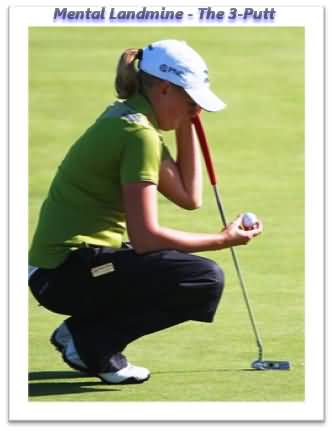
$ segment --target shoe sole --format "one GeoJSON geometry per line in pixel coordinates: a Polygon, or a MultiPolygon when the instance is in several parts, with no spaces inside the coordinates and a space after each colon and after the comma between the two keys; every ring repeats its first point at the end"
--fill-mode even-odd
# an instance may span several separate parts
{"type": "Polygon", "coordinates": [[[121,382],[117,383],[110,382],[104,379],[99,375],[94,373],[90,373],[87,369],[71,362],[64,354],[64,346],[61,342],[60,344],[56,339],[57,330],[53,332],[53,333],[50,339],[50,343],[56,348],[56,350],[62,353],[62,358],[65,363],[71,368],[77,371],[79,371],[89,376],[93,376],[97,377],[104,383],[108,385],[116,385],[137,384],[141,384],[150,379],[150,374],[144,379],[138,380],[133,377],[128,378],[121,382]]]}
{"type": "Polygon", "coordinates": [[[109,382],[109,381],[104,379],[98,374],[89,372],[87,369],[75,364],[72,362],[63,354],[62,357],[63,361],[71,368],[74,370],[79,371],[87,376],[92,377],[97,377],[104,383],[108,385],[138,385],[145,382],[150,379],[150,374],[144,379],[138,380],[134,377],[130,377],[118,383],[109,382]]]}
{"type": "Polygon", "coordinates": [[[149,374],[145,379],[137,380],[136,378],[132,377],[129,378],[124,380],[124,381],[116,383],[110,382],[104,379],[99,375],[96,375],[102,382],[108,385],[120,385],[137,384],[141,384],[145,382],[149,379],[151,375],[149,374]]]}
{"type": "Polygon", "coordinates": [[[68,366],[77,371],[79,371],[90,377],[97,377],[104,383],[108,385],[122,385],[135,384],[139,384],[143,383],[148,380],[149,380],[150,376],[150,374],[144,379],[139,380],[133,377],[126,379],[121,382],[115,383],[117,382],[110,382],[104,379],[98,374],[89,372],[87,369],[73,363],[63,354],[62,356],[63,360],[68,366]]]}

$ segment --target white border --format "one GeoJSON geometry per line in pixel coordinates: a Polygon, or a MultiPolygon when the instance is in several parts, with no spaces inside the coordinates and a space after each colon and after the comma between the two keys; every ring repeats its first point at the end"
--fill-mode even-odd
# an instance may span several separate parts
{"type": "MultiPolygon", "coordinates": [[[[306,327],[306,385],[305,402],[280,403],[240,403],[226,402],[204,403],[204,409],[201,403],[165,403],[153,402],[153,409],[148,403],[92,403],[84,402],[84,409],[80,403],[50,403],[28,402],[27,377],[28,372],[27,355],[28,326],[26,280],[28,198],[27,177],[28,146],[23,144],[28,142],[28,94],[27,57],[28,53],[27,36],[28,26],[34,25],[53,26],[52,7],[11,8],[10,17],[10,163],[10,274],[10,308],[9,312],[10,346],[10,405],[9,416],[11,420],[119,420],[128,419],[128,408],[130,404],[130,420],[258,420],[263,421],[323,420],[324,392],[323,345],[324,324],[323,320],[324,300],[323,250],[324,234],[321,223],[324,210],[323,147],[324,136],[323,131],[324,106],[323,83],[323,9],[315,7],[278,7],[278,26],[305,26],[306,38],[306,176],[305,182],[306,198],[306,327]]],[[[236,24],[226,23],[222,26],[243,24],[237,20],[236,24]]],[[[177,5],[176,10],[185,8],[177,5]]],[[[277,25],[270,22],[263,25],[277,25]]],[[[222,4],[221,9],[227,8],[222,4]]]]}

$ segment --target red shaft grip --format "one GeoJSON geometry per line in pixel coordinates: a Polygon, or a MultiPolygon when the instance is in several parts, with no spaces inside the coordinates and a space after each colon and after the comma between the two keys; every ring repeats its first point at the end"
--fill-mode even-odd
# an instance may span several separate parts
{"type": "Polygon", "coordinates": [[[200,117],[197,114],[193,119],[192,121],[194,125],[196,131],[205,162],[211,184],[213,186],[217,185],[217,181],[215,172],[210,151],[205,133],[200,117]]]}

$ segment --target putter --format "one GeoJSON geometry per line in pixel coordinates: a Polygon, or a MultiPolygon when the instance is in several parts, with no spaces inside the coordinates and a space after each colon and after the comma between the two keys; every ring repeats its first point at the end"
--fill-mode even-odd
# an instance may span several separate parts
{"type": "MultiPolygon", "coordinates": [[[[258,370],[290,370],[290,361],[263,360],[263,343],[256,323],[255,318],[249,299],[247,290],[244,279],[241,272],[238,258],[234,248],[232,246],[230,250],[242,292],[255,338],[258,350],[258,359],[251,363],[251,368],[258,370]]],[[[217,179],[210,151],[204,129],[200,118],[198,115],[193,118],[193,122],[200,145],[209,177],[214,193],[217,205],[222,222],[225,228],[228,225],[220,194],[218,190],[217,179]]]]}

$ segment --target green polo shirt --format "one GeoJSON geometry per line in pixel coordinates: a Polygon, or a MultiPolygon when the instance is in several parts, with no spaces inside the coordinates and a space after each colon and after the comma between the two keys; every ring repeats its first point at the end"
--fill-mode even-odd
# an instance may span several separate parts
{"type": "Polygon", "coordinates": [[[147,181],[158,185],[160,162],[170,156],[160,134],[151,106],[143,96],[138,94],[125,101],[118,101],[108,108],[96,121],[76,142],[70,149],[57,171],[41,209],[38,223],[29,254],[29,264],[40,268],[54,268],[63,262],[70,251],[88,244],[118,248],[121,244],[126,230],[124,213],[121,196],[121,186],[125,184],[147,181]]]}

